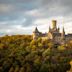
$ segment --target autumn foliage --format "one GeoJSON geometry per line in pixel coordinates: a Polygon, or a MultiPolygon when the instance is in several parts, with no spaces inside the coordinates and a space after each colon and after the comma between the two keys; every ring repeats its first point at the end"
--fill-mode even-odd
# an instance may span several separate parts
{"type": "Polygon", "coordinates": [[[71,61],[72,57],[72,42],[68,42],[67,44],[62,45],[58,44],[54,44],[52,41],[48,40],[43,41],[43,40],[39,38],[38,40],[32,40],[32,36],[30,35],[14,35],[12,36],[8,36],[0,37],[0,72],[65,72],[70,69],[70,65],[69,62],[71,61]]]}

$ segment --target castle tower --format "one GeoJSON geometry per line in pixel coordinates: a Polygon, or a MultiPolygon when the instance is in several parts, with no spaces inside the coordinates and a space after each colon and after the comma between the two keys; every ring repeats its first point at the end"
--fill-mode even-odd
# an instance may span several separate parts
{"type": "Polygon", "coordinates": [[[56,20],[52,20],[52,28],[55,29],[56,27],[57,21],[56,20]]]}
{"type": "Polygon", "coordinates": [[[39,32],[36,26],[34,33],[35,31],[35,33],[39,32]]]}
{"type": "Polygon", "coordinates": [[[65,42],[65,31],[63,26],[63,31],[61,35],[61,44],[65,44],[66,40],[65,42]]]}
{"type": "Polygon", "coordinates": [[[65,36],[65,31],[63,26],[63,36],[65,36]]]}
{"type": "Polygon", "coordinates": [[[39,32],[37,28],[37,26],[33,32],[33,40],[36,40],[38,38],[39,32]]]}
{"type": "Polygon", "coordinates": [[[65,31],[63,26],[62,38],[63,39],[65,39],[65,31]]]}

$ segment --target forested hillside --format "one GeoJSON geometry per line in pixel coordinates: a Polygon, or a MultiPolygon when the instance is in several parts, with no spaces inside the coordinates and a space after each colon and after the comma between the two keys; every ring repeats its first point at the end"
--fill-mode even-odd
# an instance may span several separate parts
{"type": "Polygon", "coordinates": [[[28,35],[14,35],[12,36],[8,36],[0,37],[0,72],[65,72],[69,70],[70,68],[71,67],[69,63],[72,59],[72,42],[68,42],[68,43],[63,45],[55,44],[49,40],[44,40],[46,41],[41,40],[40,38],[37,40],[36,41],[32,40],[32,36],[28,35]]]}

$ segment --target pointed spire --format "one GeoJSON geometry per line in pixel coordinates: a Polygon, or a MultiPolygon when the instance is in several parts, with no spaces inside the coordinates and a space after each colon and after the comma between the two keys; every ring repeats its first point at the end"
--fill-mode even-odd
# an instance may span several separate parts
{"type": "Polygon", "coordinates": [[[60,29],[58,26],[58,31],[59,33],[60,29]]]}
{"type": "Polygon", "coordinates": [[[65,31],[63,26],[62,38],[63,39],[65,39],[65,31]]]}
{"type": "Polygon", "coordinates": [[[50,25],[49,27],[49,33],[51,30],[50,25]]]}
{"type": "Polygon", "coordinates": [[[38,31],[37,27],[36,26],[35,30],[38,31]]]}
{"type": "Polygon", "coordinates": [[[63,23],[63,34],[65,35],[64,24],[64,20],[63,23]]]}
{"type": "Polygon", "coordinates": [[[34,31],[35,33],[38,32],[39,32],[37,28],[37,26],[34,31]]]}
{"type": "Polygon", "coordinates": [[[63,26],[63,33],[65,36],[65,31],[63,26]]]}

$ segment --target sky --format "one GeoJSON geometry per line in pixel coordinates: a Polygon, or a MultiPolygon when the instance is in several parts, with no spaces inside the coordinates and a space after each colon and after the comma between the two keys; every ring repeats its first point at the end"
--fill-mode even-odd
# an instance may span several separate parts
{"type": "Polygon", "coordinates": [[[67,35],[67,33],[72,33],[72,0],[0,0],[0,35],[7,35],[22,34],[32,34],[32,33],[37,25],[37,28],[38,26],[39,31],[44,32],[42,33],[47,32],[48,32],[49,25],[50,26],[52,26],[51,21],[54,20],[52,19],[57,20],[57,27],[61,27],[60,28],[62,32],[63,25],[64,27],[67,35]]]}

